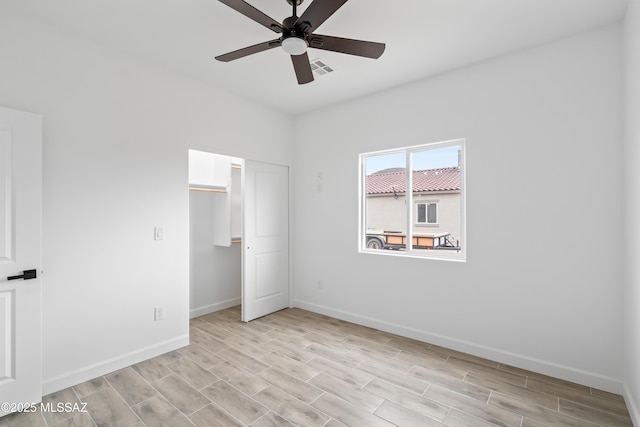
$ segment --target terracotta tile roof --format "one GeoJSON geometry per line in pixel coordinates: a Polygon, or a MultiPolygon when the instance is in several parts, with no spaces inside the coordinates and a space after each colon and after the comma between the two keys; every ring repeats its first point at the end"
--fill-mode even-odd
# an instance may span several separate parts
{"type": "MultiPolygon", "coordinates": [[[[460,170],[456,167],[435,169],[421,170],[413,172],[413,192],[430,192],[460,190],[460,170]]],[[[406,189],[406,179],[405,170],[397,172],[392,172],[382,171],[366,176],[366,188],[367,194],[393,194],[394,192],[400,194],[405,193],[406,189]]]]}

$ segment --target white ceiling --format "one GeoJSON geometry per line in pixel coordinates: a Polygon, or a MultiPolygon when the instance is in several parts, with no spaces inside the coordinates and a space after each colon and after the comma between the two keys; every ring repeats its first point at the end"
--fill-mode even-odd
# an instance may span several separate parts
{"type": "MultiPolygon", "coordinates": [[[[216,61],[215,56],[247,46],[277,38],[276,34],[216,0],[0,0],[0,10],[8,8],[40,21],[59,26],[74,34],[89,38],[157,65],[186,75],[288,113],[298,114],[407,83],[493,57],[615,22],[623,17],[629,0],[350,0],[318,29],[317,33],[386,43],[386,51],[378,60],[357,57],[313,49],[308,50],[310,59],[319,58],[336,70],[306,85],[297,84],[290,58],[277,48],[227,63],[216,61]]],[[[279,22],[292,13],[286,0],[248,0],[251,4],[279,22]]],[[[306,0],[299,8],[299,16],[312,0],[306,0]]]]}

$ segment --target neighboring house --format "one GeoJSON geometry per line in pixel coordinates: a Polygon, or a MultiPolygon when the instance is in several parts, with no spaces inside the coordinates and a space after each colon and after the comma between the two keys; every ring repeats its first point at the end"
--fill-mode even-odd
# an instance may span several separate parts
{"type": "MultiPolygon", "coordinates": [[[[443,168],[414,171],[412,179],[413,185],[413,219],[412,234],[428,233],[438,234],[449,233],[449,239],[455,246],[460,237],[460,171],[458,167],[443,168]]],[[[404,168],[393,168],[383,170],[366,176],[366,227],[368,232],[400,232],[405,233],[406,211],[406,174],[404,168]]]]}

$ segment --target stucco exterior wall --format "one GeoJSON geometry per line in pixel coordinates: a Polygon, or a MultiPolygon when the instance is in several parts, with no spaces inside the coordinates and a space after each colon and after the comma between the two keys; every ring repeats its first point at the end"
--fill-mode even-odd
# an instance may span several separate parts
{"type": "MultiPolygon", "coordinates": [[[[451,192],[449,193],[439,193],[413,194],[414,223],[412,229],[412,233],[450,233],[453,244],[460,239],[460,192],[451,192]],[[415,203],[438,202],[438,224],[415,224],[415,203]]],[[[406,204],[406,197],[400,194],[396,200],[393,195],[373,196],[367,196],[366,205],[366,227],[368,231],[374,230],[395,231],[405,232],[406,204]]]]}

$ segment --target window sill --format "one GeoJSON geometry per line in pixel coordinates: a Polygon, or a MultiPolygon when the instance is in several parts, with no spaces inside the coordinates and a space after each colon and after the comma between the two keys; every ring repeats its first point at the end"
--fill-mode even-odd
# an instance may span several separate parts
{"type": "Polygon", "coordinates": [[[435,250],[424,251],[430,253],[425,253],[413,251],[407,252],[403,250],[373,249],[360,249],[358,253],[395,257],[399,257],[419,259],[460,262],[466,262],[466,254],[462,253],[455,253],[454,257],[453,254],[435,250]]]}

